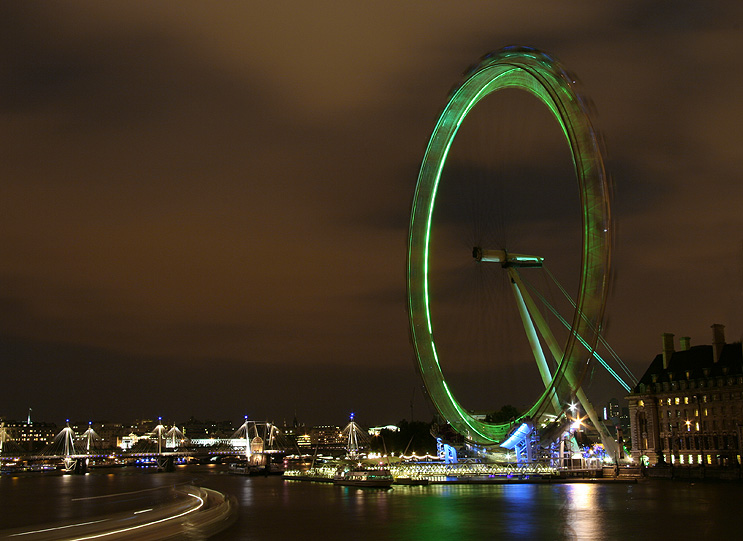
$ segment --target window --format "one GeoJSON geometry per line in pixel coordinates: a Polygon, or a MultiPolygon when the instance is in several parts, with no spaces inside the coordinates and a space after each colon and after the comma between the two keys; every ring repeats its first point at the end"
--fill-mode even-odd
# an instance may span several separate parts
{"type": "Polygon", "coordinates": [[[690,397],[686,396],[684,398],[684,404],[689,404],[689,398],[690,397]]]}
{"type": "Polygon", "coordinates": [[[675,397],[674,402],[675,405],[679,405],[680,403],[680,397],[675,397]]]}
{"type": "Polygon", "coordinates": [[[643,401],[642,399],[638,401],[638,406],[640,407],[644,407],[645,403],[644,405],[644,399],[643,401]]]}

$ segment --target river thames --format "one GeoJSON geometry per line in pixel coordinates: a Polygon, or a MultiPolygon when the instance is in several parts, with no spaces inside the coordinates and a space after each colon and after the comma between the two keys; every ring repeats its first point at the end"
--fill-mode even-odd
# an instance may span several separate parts
{"type": "Polygon", "coordinates": [[[239,506],[237,521],[227,529],[210,538],[216,540],[335,539],[514,539],[689,539],[738,538],[741,526],[740,498],[742,487],[737,483],[694,483],[675,481],[649,480],[631,484],[598,484],[594,483],[396,486],[389,490],[361,489],[283,479],[279,477],[247,477],[231,475],[222,466],[180,467],[173,473],[157,473],[128,468],[94,472],[87,475],[32,474],[23,476],[0,476],[0,538],[8,538],[8,529],[17,532],[37,530],[40,526],[90,521],[118,511],[158,505],[174,485],[191,483],[234,496],[239,506]]]}

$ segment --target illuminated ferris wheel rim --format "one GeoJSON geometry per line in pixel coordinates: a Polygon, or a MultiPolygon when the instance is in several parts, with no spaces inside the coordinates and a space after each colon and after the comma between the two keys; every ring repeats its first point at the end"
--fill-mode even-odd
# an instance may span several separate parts
{"type": "Polygon", "coordinates": [[[473,442],[486,444],[502,442],[512,425],[489,423],[476,419],[461,406],[447,385],[441,369],[434,339],[429,302],[429,249],[433,214],[439,182],[451,145],[463,120],[476,104],[489,94],[505,88],[521,89],[534,95],[551,111],[561,128],[570,148],[581,201],[582,235],[581,273],[572,324],[561,361],[544,393],[524,415],[534,418],[544,412],[547,403],[557,397],[563,405],[574,396],[589,362],[577,350],[578,341],[589,348],[594,347],[600,330],[607,290],[610,252],[608,185],[598,138],[591,124],[585,101],[575,90],[575,80],[549,55],[531,48],[509,47],[488,55],[468,71],[463,81],[452,93],[433,131],[421,167],[412,207],[408,246],[407,283],[410,330],[419,368],[427,390],[439,413],[460,433],[473,442]]]}

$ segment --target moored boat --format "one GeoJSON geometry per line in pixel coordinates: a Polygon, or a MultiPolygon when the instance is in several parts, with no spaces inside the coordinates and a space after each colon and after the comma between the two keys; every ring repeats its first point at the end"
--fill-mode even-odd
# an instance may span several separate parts
{"type": "Polygon", "coordinates": [[[381,488],[390,488],[394,481],[394,479],[389,469],[380,467],[374,468],[357,467],[350,470],[338,471],[333,479],[334,485],[345,486],[381,488]]]}

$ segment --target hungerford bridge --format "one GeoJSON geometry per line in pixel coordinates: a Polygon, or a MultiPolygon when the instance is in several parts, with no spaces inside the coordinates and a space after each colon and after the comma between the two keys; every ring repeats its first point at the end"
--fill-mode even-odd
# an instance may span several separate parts
{"type": "Polygon", "coordinates": [[[96,448],[100,439],[90,423],[86,431],[78,437],[68,422],[50,444],[37,454],[21,452],[20,448],[9,436],[9,429],[0,424],[0,460],[5,468],[13,469],[23,463],[31,470],[60,469],[69,473],[86,473],[91,465],[112,465],[130,463],[156,465],[159,471],[172,471],[176,462],[180,460],[215,460],[226,457],[234,457],[256,466],[264,466],[272,455],[284,453],[279,443],[280,435],[277,427],[269,423],[258,423],[251,421],[245,415],[245,421],[226,442],[220,439],[216,445],[193,445],[175,425],[169,429],[160,422],[143,440],[147,443],[141,451],[123,450],[101,450],[96,448]]]}

